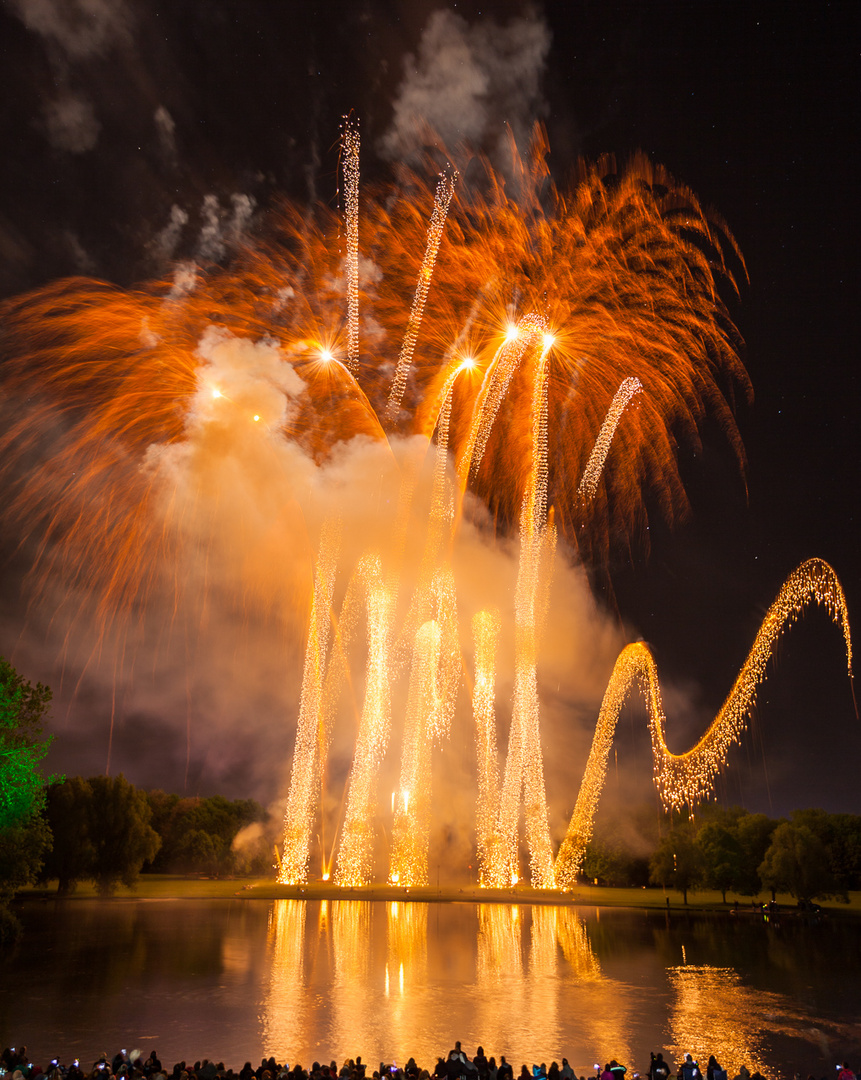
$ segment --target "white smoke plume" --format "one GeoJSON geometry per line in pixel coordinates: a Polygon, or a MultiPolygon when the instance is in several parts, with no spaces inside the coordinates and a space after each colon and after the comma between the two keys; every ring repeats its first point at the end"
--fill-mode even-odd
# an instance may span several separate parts
{"type": "Polygon", "coordinates": [[[189,217],[188,213],[180,206],[172,204],[168,223],[153,237],[148,246],[149,253],[155,263],[160,266],[168,262],[173,258],[179,244],[183,230],[188,223],[189,217]]]}
{"type": "Polygon", "coordinates": [[[176,164],[177,153],[175,136],[176,124],[169,112],[164,106],[160,105],[156,110],[153,117],[162,154],[168,163],[172,165],[176,164]]]}
{"type": "Polygon", "coordinates": [[[203,223],[199,236],[197,254],[199,259],[209,261],[219,261],[224,258],[230,248],[234,248],[240,243],[251,222],[256,203],[252,196],[235,192],[231,197],[232,211],[222,207],[217,195],[209,194],[205,196],[201,209],[201,216],[203,223]]]}
{"type": "Polygon", "coordinates": [[[417,55],[408,55],[403,63],[405,72],[395,104],[392,126],[381,141],[381,151],[387,158],[409,160],[425,145],[428,128],[436,133],[449,150],[461,142],[486,151],[503,168],[510,160],[508,148],[509,132],[519,146],[523,147],[535,121],[546,111],[540,87],[550,43],[550,31],[544,20],[536,16],[521,16],[502,26],[489,17],[472,25],[450,10],[437,10],[431,15],[420,42],[417,55]]]}
{"type": "MultiPolygon", "coordinates": [[[[98,758],[139,785],[273,801],[285,793],[296,727],[313,564],[324,519],[340,518],[343,538],[333,606],[340,613],[352,572],[368,550],[387,551],[396,520],[401,460],[426,445],[418,436],[391,443],[354,436],[318,458],[292,433],[310,391],[277,341],[238,339],[212,327],[199,342],[196,392],[188,404],[182,438],[151,446],[141,460],[117,459],[129,484],[146,484],[156,495],[149,505],[170,557],[156,567],[140,617],[120,631],[99,636],[85,616],[90,600],[81,592],[57,593],[43,609],[54,612],[41,648],[32,622],[14,660],[54,684],[64,772],[91,774],[98,758]],[[64,655],[66,678],[45,657],[64,655]],[[77,613],[71,634],[66,619],[77,613]]],[[[479,609],[496,606],[504,619],[495,695],[501,765],[505,761],[513,688],[514,598],[519,552],[518,541],[492,541],[478,525],[462,525],[452,554],[464,671],[451,737],[433,755],[434,818],[431,863],[445,866],[444,879],[470,878],[473,858],[476,787],[475,734],[469,695],[472,666],[471,616],[479,609]]],[[[538,674],[542,692],[542,739],[554,841],[561,840],[580,780],[601,695],[621,643],[620,630],[594,605],[583,571],[560,551],[538,674]]],[[[326,848],[335,836],[356,739],[356,709],[361,709],[367,648],[362,616],[348,654],[351,676],[334,725],[322,801],[326,848]]],[[[408,603],[424,550],[430,477],[424,476],[416,492],[400,580],[401,604],[408,603]]],[[[394,683],[391,737],[379,779],[380,815],[398,784],[406,700],[406,673],[394,683]]],[[[385,873],[386,851],[380,847],[378,872],[385,873]]]]}

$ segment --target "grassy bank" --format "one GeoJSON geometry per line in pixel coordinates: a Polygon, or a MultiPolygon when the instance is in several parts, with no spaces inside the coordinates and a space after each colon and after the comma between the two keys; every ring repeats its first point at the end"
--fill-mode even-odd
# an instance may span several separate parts
{"type": "MultiPolygon", "coordinates": [[[[523,886],[508,890],[482,889],[472,886],[451,886],[404,889],[378,885],[342,890],[327,882],[313,882],[301,887],[277,885],[272,879],[213,879],[167,875],[142,874],[135,890],[119,887],[115,895],[115,900],[220,899],[357,899],[373,901],[453,902],[531,904],[572,904],[581,906],[624,907],[666,911],[668,898],[670,911],[730,911],[734,898],[729,895],[727,905],[723,904],[719,892],[690,892],[686,908],[681,893],[671,890],[653,889],[617,888],[583,885],[570,892],[542,891],[523,886]]],[[[835,914],[861,914],[861,892],[850,893],[849,905],[832,900],[821,901],[822,909],[835,914]]],[[[32,888],[21,891],[20,898],[56,899],[56,886],[45,888],[32,888]]],[[[68,900],[91,899],[97,895],[92,882],[82,882],[68,900]]],[[[778,894],[778,901],[784,909],[797,907],[795,900],[788,895],[778,894]]],[[[737,899],[741,912],[751,911],[751,897],[737,899]]],[[[764,893],[755,898],[756,902],[767,902],[771,895],[764,893]]]]}

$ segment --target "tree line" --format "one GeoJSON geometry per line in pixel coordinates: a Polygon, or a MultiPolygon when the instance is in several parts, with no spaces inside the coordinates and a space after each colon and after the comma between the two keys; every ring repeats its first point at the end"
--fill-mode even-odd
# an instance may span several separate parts
{"type": "Polygon", "coordinates": [[[253,800],[228,800],[222,796],[185,798],[159,790],[143,791],[121,776],[76,777],[48,785],[43,812],[54,843],[46,853],[37,879],[42,882],[57,880],[59,894],[69,894],[81,880],[93,880],[100,895],[111,895],[121,883],[132,888],[140,872],[191,874],[220,877],[238,874],[264,874],[271,870],[274,859],[266,849],[262,827],[239,850],[234,843],[239,833],[252,825],[265,823],[268,813],[253,800]]]}
{"type": "Polygon", "coordinates": [[[210,798],[183,798],[160,791],[144,792],[121,776],[84,778],[44,777],[41,766],[53,739],[42,734],[52,698],[51,688],[39,683],[33,685],[0,656],[0,942],[16,937],[21,928],[9,905],[18,890],[37,881],[57,880],[60,893],[72,891],[80,880],[93,880],[100,895],[111,895],[121,883],[132,887],[141,870],[222,876],[236,873],[265,874],[274,862],[262,829],[268,813],[253,800],[228,800],[218,795],[210,798]],[[237,848],[236,839],[244,829],[248,842],[237,848]]]}
{"type": "Polygon", "coordinates": [[[820,809],[796,810],[787,818],[775,819],[739,808],[723,809],[709,803],[694,815],[677,815],[662,819],[658,837],[653,836],[651,850],[633,852],[616,831],[600,831],[586,849],[584,876],[601,884],[621,886],[653,884],[682,891],[686,904],[688,892],[704,889],[719,891],[725,903],[728,895],[755,896],[762,892],[787,893],[801,901],[829,897],[848,900],[848,891],[861,889],[861,815],[827,812],[820,809]]]}

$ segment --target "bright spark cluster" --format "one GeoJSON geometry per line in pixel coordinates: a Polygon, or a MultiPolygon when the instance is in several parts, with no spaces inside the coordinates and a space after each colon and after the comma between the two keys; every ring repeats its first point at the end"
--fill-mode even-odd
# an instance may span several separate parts
{"type": "MultiPolygon", "coordinates": [[[[540,343],[544,344],[548,328],[546,316],[532,312],[523,317],[519,324],[509,327],[504,341],[496,351],[480,389],[465,451],[462,455],[459,471],[464,488],[469,477],[474,477],[480,467],[497,413],[515,374],[525,356],[540,343]]],[[[541,352],[546,353],[546,344],[541,352]]]]}

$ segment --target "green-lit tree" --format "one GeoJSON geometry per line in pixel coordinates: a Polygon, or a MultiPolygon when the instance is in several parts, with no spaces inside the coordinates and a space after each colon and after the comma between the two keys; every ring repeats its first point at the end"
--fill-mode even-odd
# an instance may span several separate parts
{"type": "Polygon", "coordinates": [[[20,930],[19,924],[9,910],[9,902],[17,890],[36,879],[45,853],[51,846],[50,832],[42,816],[45,780],[40,768],[52,740],[43,736],[43,729],[52,695],[49,688],[40,684],[33,685],[16,671],[5,659],[0,658],[0,941],[15,936],[20,930]]]}
{"type": "Polygon", "coordinates": [[[39,683],[34,686],[17,672],[5,659],[0,658],[0,829],[18,825],[42,805],[45,781],[40,768],[53,739],[43,737],[43,727],[52,697],[51,689],[39,683]]]}

